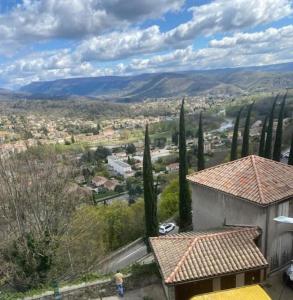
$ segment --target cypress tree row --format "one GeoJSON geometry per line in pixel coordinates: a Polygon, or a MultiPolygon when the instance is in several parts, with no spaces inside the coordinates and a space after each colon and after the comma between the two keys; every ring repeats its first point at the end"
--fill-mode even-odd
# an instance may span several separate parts
{"type": "Polygon", "coordinates": [[[264,157],[269,159],[271,158],[272,146],[273,130],[274,112],[277,100],[278,100],[279,95],[276,96],[271,109],[267,131],[266,143],[265,144],[264,157]]]}
{"type": "Polygon", "coordinates": [[[279,113],[278,122],[276,132],[275,142],[274,147],[273,156],[273,160],[278,161],[280,161],[281,153],[282,139],[283,129],[283,125],[284,111],[287,94],[287,90],[283,98],[283,101],[282,101],[279,113]]]}
{"type": "Polygon", "coordinates": [[[184,100],[183,98],[180,112],[179,127],[179,229],[181,232],[189,229],[192,223],[191,206],[191,197],[188,184],[186,177],[188,173],[186,147],[185,123],[184,116],[184,100]]]}
{"type": "Polygon", "coordinates": [[[249,155],[249,138],[250,124],[250,120],[252,108],[254,104],[254,101],[248,108],[247,114],[244,131],[243,136],[243,141],[242,148],[241,157],[244,157],[249,155]]]}
{"type": "Polygon", "coordinates": [[[239,125],[241,113],[243,108],[241,108],[238,113],[235,121],[233,135],[231,148],[230,161],[236,160],[237,158],[237,153],[238,139],[238,135],[239,125]]]}
{"type": "Polygon", "coordinates": [[[259,148],[259,156],[264,157],[264,150],[266,137],[267,123],[267,115],[264,120],[263,126],[262,129],[260,141],[259,148]]]}
{"type": "Polygon", "coordinates": [[[293,135],[292,133],[291,142],[290,151],[288,161],[288,165],[293,165],[293,135]]]}
{"type": "MultiPolygon", "coordinates": [[[[143,160],[143,176],[144,196],[145,218],[146,239],[147,238],[159,235],[158,234],[158,230],[157,209],[157,199],[154,187],[154,182],[153,178],[151,158],[150,151],[150,143],[148,131],[148,125],[146,125],[145,136],[145,142],[143,160]]],[[[148,251],[150,251],[149,241],[147,240],[148,251]]]]}
{"type": "Polygon", "coordinates": [[[199,120],[198,137],[198,148],[197,155],[198,171],[202,170],[205,168],[204,155],[204,138],[203,134],[202,119],[202,112],[201,110],[199,120]]]}

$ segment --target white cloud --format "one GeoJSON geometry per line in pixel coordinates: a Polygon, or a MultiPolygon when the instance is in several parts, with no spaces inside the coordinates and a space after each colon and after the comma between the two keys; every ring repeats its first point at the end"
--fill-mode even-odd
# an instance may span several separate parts
{"type": "Polygon", "coordinates": [[[220,40],[212,40],[207,48],[196,50],[189,46],[183,49],[177,49],[166,54],[156,55],[149,58],[136,58],[126,63],[120,63],[106,67],[96,67],[94,63],[83,61],[68,49],[66,49],[57,53],[53,51],[40,53],[35,53],[0,68],[0,76],[7,78],[10,83],[16,85],[26,84],[32,81],[84,76],[94,76],[132,74],[160,71],[179,71],[191,69],[205,69],[230,67],[269,64],[287,62],[292,60],[293,46],[293,25],[277,28],[270,28],[264,31],[252,33],[236,33],[230,37],[226,37],[220,40]]]}
{"type": "Polygon", "coordinates": [[[282,18],[292,13],[291,2],[290,0],[239,0],[219,0],[205,5],[193,7],[190,9],[193,13],[193,17],[191,21],[180,25],[167,34],[167,39],[171,41],[182,40],[189,40],[200,34],[209,35],[219,32],[227,32],[255,26],[261,24],[271,22],[282,18]]]}
{"type": "Polygon", "coordinates": [[[12,85],[20,85],[39,80],[50,80],[69,77],[86,76],[117,75],[159,71],[173,71],[197,68],[202,69],[275,63],[289,61],[293,48],[293,25],[285,26],[281,28],[270,28],[264,31],[252,33],[244,33],[239,31],[286,17],[293,12],[289,0],[219,0],[203,5],[191,8],[192,19],[166,32],[162,32],[158,25],[153,25],[141,30],[139,23],[145,19],[161,17],[167,12],[181,9],[185,0],[137,0],[133,1],[119,0],[25,0],[7,15],[0,15],[0,30],[1,40],[0,51],[9,53],[9,49],[15,45],[57,38],[75,39],[75,47],[65,49],[32,53],[0,66],[0,77],[4,78],[12,85]],[[190,44],[196,43],[196,37],[213,35],[220,32],[232,35],[219,40],[212,39],[207,48],[195,50],[190,44]],[[115,60],[127,59],[118,63],[114,63],[115,60]],[[106,63],[107,67],[102,66],[106,63]]]}
{"type": "Polygon", "coordinates": [[[197,50],[193,50],[191,46],[162,55],[156,55],[147,59],[133,59],[131,64],[128,67],[128,71],[133,71],[145,69],[148,70],[171,70],[202,69],[231,67],[270,64],[292,61],[293,45],[293,25],[289,25],[281,28],[270,28],[264,31],[253,33],[237,33],[230,37],[226,37],[220,40],[212,40],[209,45],[210,47],[197,50]]]}
{"type": "Polygon", "coordinates": [[[117,31],[97,37],[91,37],[82,42],[78,49],[79,55],[85,60],[112,60],[119,59],[141,54],[157,52],[163,50],[184,48],[200,35],[210,35],[219,32],[229,32],[255,26],[259,24],[271,22],[289,15],[292,11],[289,0],[281,0],[277,1],[273,0],[232,0],[219,0],[208,4],[196,7],[192,7],[193,16],[191,20],[178,26],[171,30],[166,32],[161,32],[158,26],[154,26],[144,29],[134,29],[118,32],[117,31]]]}
{"type": "Polygon", "coordinates": [[[179,10],[185,0],[137,0],[133,1],[117,0],[38,0],[23,0],[23,3],[18,5],[9,13],[0,16],[0,34],[2,39],[13,41],[29,41],[41,39],[56,38],[78,38],[93,34],[101,34],[105,32],[125,26],[129,25],[133,22],[141,22],[148,18],[154,18],[161,17],[165,12],[179,10]]]}

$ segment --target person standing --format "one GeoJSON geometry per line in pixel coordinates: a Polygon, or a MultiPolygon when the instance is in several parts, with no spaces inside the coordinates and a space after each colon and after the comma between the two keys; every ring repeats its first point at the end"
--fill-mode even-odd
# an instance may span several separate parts
{"type": "Polygon", "coordinates": [[[119,269],[116,274],[114,276],[115,281],[117,290],[119,296],[122,297],[124,296],[124,292],[123,279],[123,274],[119,272],[119,269]]]}

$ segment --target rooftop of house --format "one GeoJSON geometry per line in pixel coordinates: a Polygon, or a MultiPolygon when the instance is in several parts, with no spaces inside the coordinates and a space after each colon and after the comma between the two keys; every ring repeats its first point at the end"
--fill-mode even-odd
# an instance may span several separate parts
{"type": "Polygon", "coordinates": [[[94,176],[92,179],[93,182],[100,183],[102,184],[106,182],[108,179],[102,176],[94,176]]]}
{"type": "Polygon", "coordinates": [[[263,158],[255,155],[252,155],[233,161],[215,166],[195,173],[186,177],[190,182],[223,192],[252,202],[264,206],[293,197],[293,166],[288,165],[268,159],[263,158]]]}
{"type": "Polygon", "coordinates": [[[248,270],[258,268],[265,268],[269,265],[266,260],[256,245],[254,241],[260,234],[259,229],[255,227],[228,227],[221,230],[205,232],[195,232],[176,234],[150,238],[150,242],[157,260],[160,267],[163,278],[166,284],[174,284],[187,281],[194,281],[248,270]]]}

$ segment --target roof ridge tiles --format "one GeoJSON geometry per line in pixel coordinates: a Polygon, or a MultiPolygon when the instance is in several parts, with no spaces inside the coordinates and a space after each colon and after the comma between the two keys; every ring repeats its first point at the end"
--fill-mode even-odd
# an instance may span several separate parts
{"type": "Polygon", "coordinates": [[[177,273],[177,272],[183,264],[195,245],[197,241],[202,240],[206,240],[206,239],[214,237],[225,236],[238,233],[242,233],[252,231],[253,229],[258,231],[257,227],[252,227],[248,228],[243,228],[230,230],[217,232],[214,232],[193,237],[182,237],[185,239],[193,239],[184,254],[181,258],[177,264],[175,268],[165,281],[167,283],[172,282],[177,273]]]}
{"type": "Polygon", "coordinates": [[[193,173],[187,176],[188,180],[193,183],[208,188],[257,204],[261,206],[266,206],[276,202],[285,200],[293,196],[293,186],[291,183],[293,179],[293,167],[280,162],[275,161],[255,155],[250,155],[239,159],[211,167],[201,171],[193,173]]]}
{"type": "Polygon", "coordinates": [[[166,283],[171,282],[172,282],[180,267],[184,262],[187,256],[192,249],[194,245],[198,238],[199,237],[195,237],[191,242],[189,246],[182,257],[177,264],[175,268],[165,281],[166,283]]]}
{"type": "Polygon", "coordinates": [[[261,203],[265,203],[264,198],[263,192],[262,190],[261,183],[258,171],[255,160],[255,156],[253,155],[249,156],[251,157],[252,167],[253,165],[254,172],[256,179],[258,189],[260,200],[261,203]]]}
{"type": "Polygon", "coordinates": [[[238,161],[250,159],[248,158],[252,155],[241,158],[231,161],[230,161],[223,163],[207,168],[200,171],[194,172],[192,174],[188,174],[187,177],[189,177],[193,175],[194,174],[200,174],[206,172],[206,171],[216,169],[220,167],[232,164],[238,161]]]}

